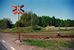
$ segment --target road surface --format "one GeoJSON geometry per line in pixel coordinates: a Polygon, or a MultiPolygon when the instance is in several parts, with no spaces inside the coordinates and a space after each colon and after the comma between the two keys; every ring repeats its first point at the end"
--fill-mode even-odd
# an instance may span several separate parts
{"type": "Polygon", "coordinates": [[[0,50],[7,50],[7,49],[0,41],[0,50]]]}

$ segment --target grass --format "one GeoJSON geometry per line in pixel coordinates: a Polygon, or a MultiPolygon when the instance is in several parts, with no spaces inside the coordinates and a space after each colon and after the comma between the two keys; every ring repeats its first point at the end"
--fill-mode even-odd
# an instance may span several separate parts
{"type": "MultiPolygon", "coordinates": [[[[30,33],[43,34],[47,34],[45,35],[53,34],[59,32],[61,33],[59,34],[63,34],[67,35],[65,34],[70,35],[74,35],[74,29],[65,30],[65,29],[56,30],[54,29],[50,30],[52,29],[46,30],[43,29],[39,30],[32,30],[32,28],[30,27],[21,27],[20,30],[21,33],[30,33]]],[[[5,32],[9,33],[7,32],[11,33],[15,33],[18,32],[18,28],[16,27],[14,28],[8,29],[10,28],[6,29],[0,29],[0,32],[4,32],[7,33],[5,32]]]]}
{"type": "Polygon", "coordinates": [[[27,39],[28,40],[23,40],[22,43],[28,45],[36,46],[41,47],[48,48],[52,50],[54,50],[56,48],[59,50],[60,50],[60,47],[69,48],[74,48],[74,42],[72,41],[66,41],[58,40],[60,41],[50,40],[39,40],[27,39]]]}
{"type": "MultiPolygon", "coordinates": [[[[15,28],[9,29],[10,28],[5,29],[1,29],[0,32],[9,32],[14,33],[18,32],[18,28],[16,26],[15,28]]],[[[23,33],[28,32],[32,32],[34,31],[30,28],[26,27],[21,27],[20,30],[20,32],[25,32],[23,33]]]]}
{"type": "MultiPolygon", "coordinates": [[[[35,46],[46,48],[51,48],[49,49],[56,50],[54,49],[58,47],[58,50],[60,50],[60,47],[69,48],[74,48],[74,41],[67,41],[61,40],[57,41],[53,40],[32,40],[28,39],[26,40],[22,40],[22,43],[25,44],[35,46]]],[[[64,30],[66,29],[54,30],[56,29],[50,30],[52,29],[47,30],[41,29],[43,30],[39,30],[35,31],[37,30],[32,30],[32,28],[28,27],[21,27],[20,30],[22,33],[28,33],[30,36],[30,34],[35,35],[41,35],[39,34],[44,35],[42,34],[46,35],[53,34],[59,32],[60,32],[60,34],[70,35],[74,35],[74,29],[64,30]],[[51,32],[52,32],[52,33],[51,34],[51,32]]],[[[0,32],[4,32],[7,33],[5,32],[9,33],[7,32],[11,33],[18,32],[18,28],[16,27],[17,28],[8,29],[4,29],[2,30],[1,28],[0,32]]]]}

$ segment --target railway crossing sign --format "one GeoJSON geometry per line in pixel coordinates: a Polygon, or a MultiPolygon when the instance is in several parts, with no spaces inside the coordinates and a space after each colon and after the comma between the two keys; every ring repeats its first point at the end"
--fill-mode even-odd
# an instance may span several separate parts
{"type": "Polygon", "coordinates": [[[23,14],[24,12],[24,10],[22,9],[24,6],[25,5],[18,6],[20,5],[16,6],[15,5],[11,6],[15,9],[11,10],[13,11],[13,14],[23,14]]]}
{"type": "Polygon", "coordinates": [[[18,14],[18,39],[20,42],[20,18],[19,14],[23,15],[24,11],[22,8],[24,7],[24,5],[18,6],[20,5],[17,6],[13,5],[12,8],[13,6],[13,11],[12,9],[13,14],[18,14]]]}

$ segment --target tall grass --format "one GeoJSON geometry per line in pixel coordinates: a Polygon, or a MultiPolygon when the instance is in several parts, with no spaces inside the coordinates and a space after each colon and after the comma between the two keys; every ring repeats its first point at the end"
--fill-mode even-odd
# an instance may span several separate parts
{"type": "Polygon", "coordinates": [[[57,48],[58,49],[62,49],[59,47],[70,48],[74,48],[74,41],[69,41],[57,40],[59,41],[53,40],[39,40],[27,39],[28,40],[23,40],[22,43],[25,44],[35,46],[47,48],[53,49],[57,48]]]}

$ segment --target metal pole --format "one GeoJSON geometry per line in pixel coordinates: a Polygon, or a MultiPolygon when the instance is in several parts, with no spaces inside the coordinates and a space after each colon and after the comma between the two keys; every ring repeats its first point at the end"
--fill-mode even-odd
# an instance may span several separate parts
{"type": "MultiPolygon", "coordinates": [[[[18,12],[18,40],[20,40],[20,15],[18,12]]],[[[19,7],[19,5],[17,6],[19,7]]],[[[18,10],[19,13],[19,9],[18,10]]]]}
{"type": "Polygon", "coordinates": [[[20,40],[20,17],[18,13],[18,40],[20,40]]]}

